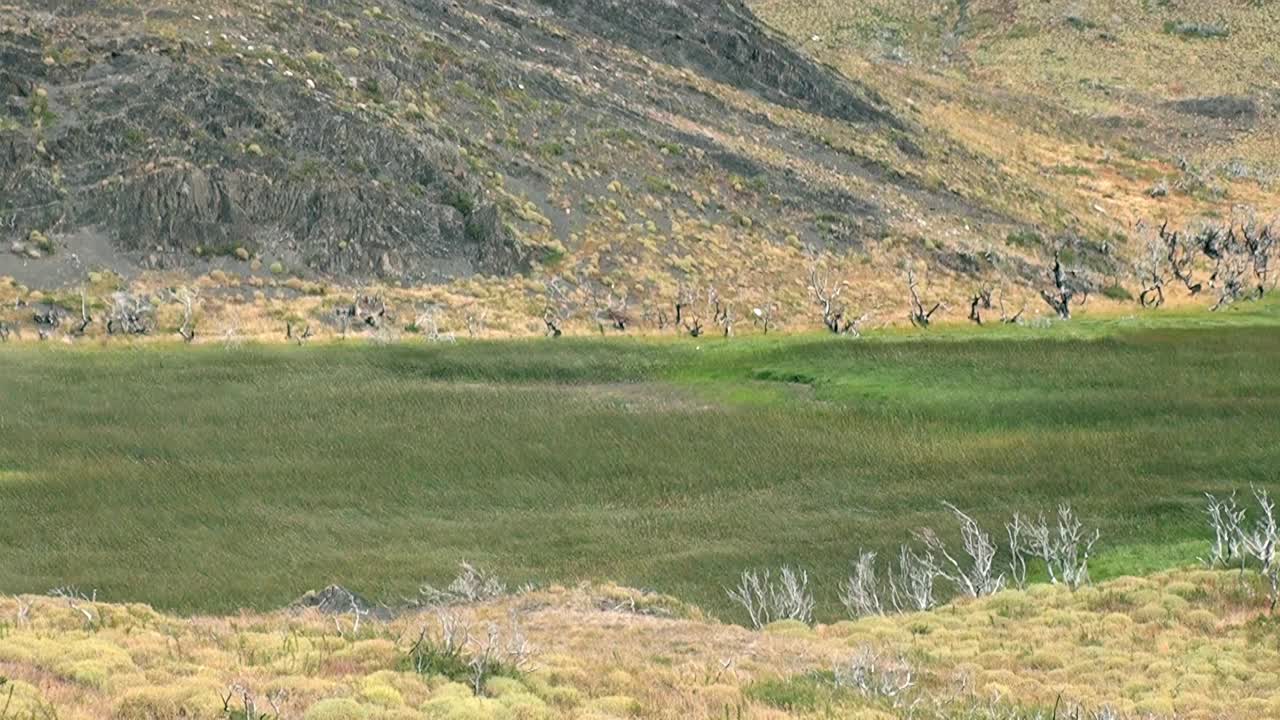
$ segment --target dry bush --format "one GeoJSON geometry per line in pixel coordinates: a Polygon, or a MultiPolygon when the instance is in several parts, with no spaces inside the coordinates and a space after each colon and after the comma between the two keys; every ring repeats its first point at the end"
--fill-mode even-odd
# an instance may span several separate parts
{"type": "Polygon", "coordinates": [[[729,598],[745,609],[754,628],[760,629],[777,620],[797,620],[806,624],[812,624],[815,604],[812,592],[809,588],[809,577],[806,571],[784,566],[776,576],[768,569],[760,571],[744,571],[736,588],[727,591],[729,598]]]}
{"type": "Polygon", "coordinates": [[[440,606],[481,602],[491,600],[506,594],[506,585],[492,573],[464,561],[459,564],[459,573],[446,588],[441,589],[429,584],[423,584],[419,589],[420,601],[427,606],[440,606]]]}

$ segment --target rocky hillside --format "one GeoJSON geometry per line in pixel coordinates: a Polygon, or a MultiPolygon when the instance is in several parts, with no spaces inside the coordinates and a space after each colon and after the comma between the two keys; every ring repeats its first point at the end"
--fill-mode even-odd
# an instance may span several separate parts
{"type": "MultiPolygon", "coordinates": [[[[218,271],[213,287],[255,278],[258,286],[308,282],[334,288],[376,281],[392,287],[437,286],[431,300],[450,306],[485,302],[513,333],[536,328],[549,278],[570,278],[579,303],[596,291],[645,307],[668,303],[678,284],[710,288],[745,305],[772,302],[801,315],[811,249],[830,249],[849,262],[840,269],[863,304],[901,304],[903,263],[927,267],[938,293],[962,292],[980,278],[1003,277],[1029,293],[1045,279],[1049,245],[1071,245],[1071,260],[1097,289],[1128,268],[1136,249],[1124,241],[1136,221],[1229,213],[1236,202],[1266,207],[1275,196],[1262,170],[1209,177],[1174,164],[1187,143],[1150,141],[1133,123],[1075,107],[1076,94],[1057,93],[1058,76],[1027,80],[983,54],[1023,67],[1040,61],[1000,49],[999,38],[1075,31],[1067,21],[1006,3],[1003,11],[967,1],[940,13],[927,3],[890,10],[766,0],[472,0],[334,0],[194,3],[175,0],[121,0],[109,3],[38,0],[0,6],[0,236],[0,271],[27,288],[75,287],[90,272],[110,271],[128,283],[170,270],[188,277],[218,271]]],[[[1243,94],[1226,98],[1182,98],[1163,114],[1199,118],[1213,127],[1272,122],[1271,99],[1243,94]]],[[[1232,11],[1237,24],[1274,12],[1260,9],[1232,11]]]]}
{"type": "MultiPolygon", "coordinates": [[[[784,132],[763,113],[788,110],[883,137],[914,151],[910,130],[872,92],[803,56],[762,28],[748,10],[738,4],[571,2],[536,3],[354,2],[223,4],[160,3],[33,3],[5,12],[4,56],[3,213],[11,243],[39,232],[71,250],[100,236],[147,267],[183,267],[201,257],[246,251],[330,276],[429,281],[470,273],[505,274],[525,269],[545,248],[592,223],[582,199],[607,193],[611,182],[677,197],[671,206],[719,205],[713,195],[735,176],[761,197],[780,189],[772,217],[796,210],[853,217],[870,231],[884,226],[885,207],[848,189],[791,183],[783,167],[770,167],[733,146],[750,135],[812,164],[829,155],[802,133],[784,132]],[[718,94],[742,93],[729,108],[718,94]]],[[[834,163],[843,173],[878,177],[884,170],[857,157],[834,163]]],[[[750,214],[749,203],[739,202],[716,211],[750,214]]]]}

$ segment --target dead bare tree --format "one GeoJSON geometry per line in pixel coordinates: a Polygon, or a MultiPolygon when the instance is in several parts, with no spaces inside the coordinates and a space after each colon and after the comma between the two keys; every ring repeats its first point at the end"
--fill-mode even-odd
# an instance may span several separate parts
{"type": "Polygon", "coordinates": [[[42,310],[38,310],[33,313],[33,322],[36,326],[39,339],[42,341],[49,339],[57,330],[61,325],[63,321],[63,312],[57,307],[50,306],[42,310]]]}
{"type": "Polygon", "coordinates": [[[282,707],[289,699],[289,691],[284,688],[277,688],[268,692],[266,697],[268,703],[271,707],[273,713],[272,720],[281,720],[283,713],[282,707]]]}
{"type": "Polygon", "coordinates": [[[1223,500],[1207,493],[1207,515],[1214,535],[1207,564],[1211,567],[1233,563],[1238,559],[1240,572],[1244,573],[1251,557],[1258,562],[1260,572],[1269,585],[1269,611],[1274,614],[1280,602],[1280,559],[1276,556],[1280,548],[1280,531],[1275,512],[1276,504],[1267,490],[1255,487],[1253,493],[1259,512],[1251,527],[1246,528],[1247,511],[1237,503],[1235,492],[1223,500]]]}
{"type": "Polygon", "coordinates": [[[660,331],[665,330],[670,324],[670,319],[664,307],[660,306],[656,307],[647,302],[642,307],[641,319],[653,325],[660,331]]]}
{"type": "MultiPolygon", "coordinates": [[[[1072,316],[1072,306],[1078,294],[1076,289],[1070,279],[1071,273],[1065,270],[1061,258],[1061,249],[1056,249],[1054,253],[1054,263],[1051,271],[1052,291],[1041,290],[1040,294],[1043,300],[1053,309],[1061,320],[1070,320],[1072,316]]],[[[1087,301],[1087,291],[1082,298],[1077,304],[1082,304],[1087,301]]]]}
{"type": "Polygon", "coordinates": [[[468,336],[472,338],[478,337],[484,334],[486,330],[488,315],[488,310],[483,308],[476,309],[471,307],[466,314],[466,321],[468,336]]]}
{"type": "Polygon", "coordinates": [[[110,308],[108,312],[107,329],[109,335],[123,334],[128,335],[144,335],[149,334],[154,323],[153,314],[154,310],[148,298],[125,292],[117,292],[112,295],[110,308]]]}
{"type": "Polygon", "coordinates": [[[286,320],[286,340],[294,342],[299,346],[304,345],[313,335],[312,329],[310,323],[306,323],[300,328],[294,324],[293,320],[286,320]]]}
{"type": "Polygon", "coordinates": [[[440,306],[436,304],[429,304],[417,316],[414,324],[423,335],[427,341],[437,343],[441,342],[453,344],[457,342],[455,333],[450,332],[442,332],[439,325],[440,306]]]}
{"type": "Polygon", "coordinates": [[[1019,513],[1015,513],[1010,522],[1006,524],[1006,531],[1009,542],[1010,560],[1010,576],[1017,588],[1022,589],[1026,587],[1027,579],[1027,559],[1032,556],[1032,551],[1029,525],[1019,513]]]}
{"type": "Polygon", "coordinates": [[[769,569],[761,571],[744,571],[736,588],[727,591],[729,598],[745,609],[754,628],[760,629],[777,620],[789,619],[811,624],[813,619],[814,599],[808,586],[809,580],[807,572],[784,566],[776,578],[769,569]]]}
{"type": "Polygon", "coordinates": [[[94,321],[89,312],[89,305],[86,293],[83,288],[80,290],[81,312],[81,317],[79,322],[72,328],[71,333],[73,336],[80,337],[85,334],[89,325],[94,321]]]}
{"type": "Polygon", "coordinates": [[[1275,514],[1275,502],[1266,490],[1255,488],[1254,494],[1260,510],[1260,515],[1251,531],[1245,532],[1243,541],[1246,551],[1260,562],[1260,571],[1269,583],[1269,610],[1273,615],[1280,601],[1280,564],[1277,560],[1277,545],[1280,540],[1280,535],[1275,514]]]}
{"type": "Polygon", "coordinates": [[[244,343],[243,323],[239,312],[231,312],[221,338],[224,350],[232,351],[240,349],[244,343]]]}
{"type": "Polygon", "coordinates": [[[442,589],[429,584],[420,585],[419,592],[422,603],[430,607],[435,607],[482,602],[497,598],[507,593],[507,586],[494,573],[462,560],[459,564],[458,573],[448,586],[442,589]]]}
{"type": "Polygon", "coordinates": [[[727,338],[732,337],[735,318],[732,307],[732,303],[723,300],[718,291],[713,287],[708,289],[708,309],[712,312],[713,322],[722,329],[723,335],[727,338]]]}
{"type": "Polygon", "coordinates": [[[1064,504],[1058,507],[1056,528],[1051,527],[1042,515],[1037,522],[1029,524],[1030,550],[1044,561],[1052,584],[1062,583],[1074,591],[1089,582],[1088,564],[1093,548],[1100,536],[1099,531],[1087,532],[1069,505],[1064,504]]]}
{"type": "Polygon", "coordinates": [[[684,328],[692,338],[698,338],[702,336],[704,332],[702,320],[698,317],[689,317],[687,312],[684,314],[687,316],[683,324],[684,328]]]}
{"type": "Polygon", "coordinates": [[[873,551],[860,551],[858,558],[853,564],[849,577],[841,584],[839,597],[850,617],[855,618],[866,616],[883,614],[884,610],[880,599],[878,582],[876,576],[876,563],[877,553],[873,551]]]}
{"type": "Polygon", "coordinates": [[[722,312],[720,316],[719,323],[724,337],[729,338],[733,336],[735,322],[736,318],[733,312],[732,305],[728,304],[722,312]]]}
{"type": "Polygon", "coordinates": [[[675,302],[676,324],[678,329],[683,329],[691,338],[700,338],[705,333],[703,315],[700,309],[701,305],[697,302],[697,292],[681,281],[678,287],[677,298],[675,302]]]}
{"type": "Polygon", "coordinates": [[[1240,253],[1230,252],[1223,255],[1218,259],[1210,284],[1218,290],[1218,300],[1210,309],[1215,312],[1230,306],[1243,297],[1246,285],[1245,279],[1249,270],[1247,258],[1240,253]]]}
{"type": "Polygon", "coordinates": [[[198,290],[182,287],[173,291],[173,298],[182,306],[183,316],[182,322],[177,331],[186,344],[191,344],[196,336],[195,304],[198,300],[198,290]]]}
{"type": "Polygon", "coordinates": [[[546,328],[546,334],[548,337],[559,338],[563,335],[563,320],[549,308],[544,310],[543,321],[546,328]]]}
{"type": "Polygon", "coordinates": [[[562,279],[558,277],[552,277],[546,284],[544,292],[545,297],[543,319],[548,337],[558,338],[563,335],[565,325],[572,313],[573,303],[570,290],[562,279]]]}
{"type": "Polygon", "coordinates": [[[339,329],[339,333],[341,338],[345,339],[353,324],[358,316],[358,309],[356,303],[354,302],[349,305],[343,305],[334,309],[334,317],[339,329]]]}
{"type": "MultiPolygon", "coordinates": [[[[362,293],[355,296],[351,303],[337,306],[332,313],[341,338],[346,339],[351,330],[368,328],[378,332],[384,330],[388,316],[389,309],[384,297],[380,294],[362,293]]],[[[287,327],[288,339],[296,339],[287,327]]]]}
{"type": "Polygon", "coordinates": [[[1005,583],[1005,575],[995,573],[994,568],[997,547],[991,536],[972,518],[950,503],[943,503],[960,522],[963,553],[966,559],[962,561],[950,553],[945,544],[932,529],[925,528],[917,532],[917,537],[931,553],[935,553],[944,561],[945,567],[939,566],[938,575],[949,581],[962,593],[975,598],[995,593],[1002,589],[1005,583]]]}
{"type": "Polygon", "coordinates": [[[753,309],[753,323],[757,326],[762,328],[763,334],[767,335],[776,325],[775,319],[778,309],[777,303],[770,302],[753,309]]]}
{"type": "Polygon", "coordinates": [[[678,327],[688,327],[686,323],[685,310],[694,303],[694,292],[682,281],[678,284],[677,291],[677,295],[674,304],[674,309],[675,313],[674,324],[678,327]]]}
{"type": "Polygon", "coordinates": [[[980,326],[984,324],[981,311],[993,309],[993,288],[989,285],[983,285],[975,290],[970,299],[968,319],[972,322],[980,326]]]}
{"type": "Polygon", "coordinates": [[[50,590],[47,594],[52,597],[64,600],[69,608],[83,616],[86,627],[91,629],[96,625],[98,620],[95,616],[95,607],[97,591],[93,590],[91,595],[85,593],[74,586],[62,586],[50,590]],[[89,606],[85,606],[86,602],[89,606]]]}
{"type": "MultiPolygon", "coordinates": [[[[1217,291],[1218,298],[1211,310],[1216,311],[1226,308],[1244,297],[1249,283],[1247,279],[1251,269],[1251,254],[1243,237],[1243,230],[1237,235],[1234,222],[1221,227],[1211,226],[1204,229],[1197,238],[1202,253],[1215,264],[1208,282],[1209,287],[1217,291]]],[[[1243,222],[1242,227],[1252,222],[1251,218],[1243,222]]]]}
{"type": "MultiPolygon", "coordinates": [[[[1181,282],[1192,296],[1198,295],[1203,289],[1202,283],[1195,282],[1191,275],[1199,249],[1204,247],[1205,235],[1192,239],[1184,233],[1168,231],[1167,219],[1158,230],[1158,236],[1164,245],[1167,264],[1174,278],[1181,282]]],[[[1216,230],[1211,230],[1208,237],[1212,238],[1216,230]]]]}
{"type": "Polygon", "coordinates": [[[1161,307],[1165,302],[1164,287],[1167,281],[1166,269],[1167,253],[1165,242],[1161,239],[1152,237],[1148,242],[1134,267],[1135,274],[1142,288],[1138,298],[1142,307],[1155,309],[1161,307]]]}
{"type": "Polygon", "coordinates": [[[1260,223],[1252,218],[1241,225],[1242,249],[1247,258],[1254,277],[1255,292],[1258,299],[1264,297],[1270,286],[1274,288],[1274,281],[1270,277],[1277,251],[1280,246],[1280,232],[1276,231],[1273,223],[1260,223]]]}
{"type": "Polygon", "coordinates": [[[823,324],[831,333],[842,334],[845,309],[840,299],[841,295],[848,286],[847,282],[833,280],[829,274],[822,271],[816,259],[810,266],[809,279],[809,289],[811,296],[820,309],[823,324]]]}
{"type": "Polygon", "coordinates": [[[1206,512],[1214,537],[1209,556],[1205,562],[1209,567],[1225,566],[1240,560],[1242,564],[1245,558],[1244,547],[1245,533],[1243,529],[1247,511],[1237,503],[1236,492],[1222,500],[1206,492],[1207,504],[1206,512]]]}
{"type": "Polygon", "coordinates": [[[868,320],[872,313],[868,312],[858,317],[852,316],[841,297],[848,286],[847,282],[834,280],[829,273],[823,270],[818,260],[814,260],[810,266],[808,287],[812,300],[819,308],[823,325],[833,334],[860,337],[862,324],[868,320]]]}
{"type": "Polygon", "coordinates": [[[628,328],[633,322],[632,316],[628,311],[628,299],[625,295],[617,299],[612,291],[602,294],[594,283],[586,279],[582,284],[589,288],[594,310],[594,319],[601,334],[605,333],[606,327],[610,327],[620,332],[626,332],[628,328]]]}
{"type": "Polygon", "coordinates": [[[355,305],[357,317],[369,328],[380,329],[387,317],[388,307],[384,297],[380,294],[364,295],[357,298],[355,305]]]}
{"type": "Polygon", "coordinates": [[[908,545],[903,544],[900,548],[896,570],[891,566],[889,573],[889,590],[891,602],[897,612],[926,611],[933,608],[936,603],[934,592],[936,580],[940,573],[935,557],[927,550],[918,553],[908,545]]]}
{"type": "Polygon", "coordinates": [[[935,314],[944,308],[943,303],[939,302],[934,303],[930,309],[926,310],[924,301],[922,301],[919,291],[919,284],[913,268],[907,268],[906,281],[910,301],[909,320],[913,326],[926,330],[930,325],[935,314]]]}
{"type": "Polygon", "coordinates": [[[903,657],[887,657],[867,646],[862,646],[851,656],[835,664],[833,671],[833,680],[836,687],[857,692],[866,698],[873,698],[897,708],[907,705],[906,697],[916,685],[914,670],[909,662],[903,657]]]}
{"type": "Polygon", "coordinates": [[[1001,288],[998,302],[1000,313],[1000,319],[1002,324],[1020,324],[1026,309],[1026,303],[1024,303],[1015,314],[1011,315],[1007,314],[1005,303],[1005,293],[1003,288],[1001,288]]]}

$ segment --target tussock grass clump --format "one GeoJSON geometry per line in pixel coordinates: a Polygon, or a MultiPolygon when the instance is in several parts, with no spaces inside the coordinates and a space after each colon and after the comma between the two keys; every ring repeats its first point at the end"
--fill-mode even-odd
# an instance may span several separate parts
{"type": "Polygon", "coordinates": [[[1180,21],[1165,21],[1163,28],[1165,33],[1191,39],[1215,39],[1229,37],[1231,33],[1229,28],[1224,25],[1216,23],[1180,21]]]}
{"type": "Polygon", "coordinates": [[[366,624],[362,637],[335,633],[331,617],[314,610],[215,618],[183,618],[91,601],[82,606],[103,621],[87,632],[82,615],[59,598],[0,598],[0,617],[22,618],[0,636],[0,652],[9,680],[0,684],[0,706],[12,691],[11,711],[79,720],[91,718],[240,717],[245,707],[279,717],[391,719],[475,718],[518,720],[598,717],[663,718],[672,706],[701,717],[808,717],[1028,719],[1057,717],[1138,718],[1149,712],[1243,720],[1278,712],[1272,668],[1280,666],[1280,627],[1267,612],[1267,583],[1256,573],[1240,574],[1238,570],[1184,570],[1116,581],[1074,591],[1063,586],[1039,585],[961,601],[929,612],[877,617],[811,628],[790,620],[785,632],[756,632],[714,622],[650,617],[598,606],[596,590],[554,588],[455,607],[431,618],[430,649],[413,640],[425,618],[417,613],[366,624]],[[509,643],[489,641],[492,626],[506,635],[514,612],[530,647],[546,648],[527,663],[510,664],[509,643]],[[66,668],[88,659],[97,662],[101,678],[87,683],[66,668]],[[477,683],[474,658],[487,655],[493,661],[477,683]]]}

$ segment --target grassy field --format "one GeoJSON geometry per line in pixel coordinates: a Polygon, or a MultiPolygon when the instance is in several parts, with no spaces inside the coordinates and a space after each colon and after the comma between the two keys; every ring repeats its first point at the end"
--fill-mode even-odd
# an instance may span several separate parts
{"type": "Polygon", "coordinates": [[[952,531],[940,503],[948,499],[994,525],[1015,511],[1049,510],[1066,499],[1104,532],[1095,578],[1193,562],[1204,549],[1201,493],[1261,484],[1280,490],[1280,311],[1255,305],[1250,314],[1101,320],[1051,328],[941,329],[926,337],[896,332],[854,343],[819,337],[478,343],[450,347],[341,345],[254,347],[13,347],[0,349],[0,504],[1,592],[38,592],[71,582],[114,601],[142,601],[183,613],[278,607],[308,589],[336,582],[386,601],[413,594],[420,581],[444,581],[463,558],[493,568],[514,583],[604,579],[670,593],[735,620],[722,591],[744,567],[800,563],[819,581],[820,617],[834,618],[836,585],[860,547],[890,550],[922,524],[952,531]]]}

